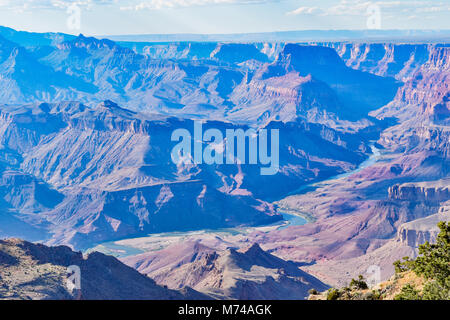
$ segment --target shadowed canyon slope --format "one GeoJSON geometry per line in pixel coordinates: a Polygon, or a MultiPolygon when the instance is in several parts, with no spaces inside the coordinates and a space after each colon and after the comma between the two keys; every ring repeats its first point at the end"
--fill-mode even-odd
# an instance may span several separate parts
{"type": "Polygon", "coordinates": [[[361,163],[370,151],[369,144],[389,122],[350,111],[359,102],[373,109],[382,106],[370,86],[384,86],[394,90],[398,85],[395,81],[347,68],[333,49],[315,46],[316,55],[308,46],[285,46],[274,63],[256,46],[248,44],[192,45],[191,50],[212,50],[209,55],[189,59],[153,58],[120,46],[111,41],[80,36],[67,41],[28,49],[4,39],[0,41],[2,52],[2,66],[11,71],[2,78],[16,87],[0,112],[0,136],[3,156],[1,170],[5,181],[24,181],[13,186],[5,182],[2,220],[6,222],[0,229],[2,236],[20,236],[32,240],[44,240],[52,244],[69,244],[77,248],[87,248],[99,242],[159,232],[269,224],[282,218],[269,202],[297,189],[307,183],[345,172],[361,163]],[[215,128],[221,130],[253,127],[280,130],[280,170],[275,176],[261,176],[259,165],[195,165],[180,167],[171,162],[171,133],[178,128],[193,129],[192,116],[213,119],[204,123],[204,129],[215,128]],[[30,72],[38,65],[45,69],[47,85],[36,81],[22,85],[21,80],[29,78],[17,73],[17,50],[24,53],[30,72]],[[341,88],[358,90],[362,85],[367,86],[367,92],[349,102],[341,88]],[[332,78],[322,70],[330,67],[347,76],[332,78]],[[122,102],[121,106],[109,100],[95,103],[107,97],[122,102]],[[67,99],[77,99],[88,102],[53,102],[67,99]],[[307,70],[300,62],[305,60],[311,61],[307,70]],[[272,69],[284,69],[285,73],[272,73],[272,69]],[[24,103],[44,99],[51,102],[24,103]],[[22,91],[32,89],[33,95],[22,91]],[[58,83],[63,79],[72,83],[58,83]]]}
{"type": "MultiPolygon", "coordinates": [[[[33,231],[26,239],[37,240],[47,239],[52,244],[67,243],[79,248],[85,248],[99,242],[155,232],[175,231],[266,224],[282,219],[265,199],[294,190],[306,182],[342,172],[363,160],[364,142],[359,141],[354,135],[337,131],[318,124],[307,124],[303,120],[287,123],[271,123],[265,128],[277,128],[281,130],[280,147],[280,172],[273,176],[261,176],[259,166],[243,165],[197,165],[177,166],[171,162],[171,133],[178,128],[193,128],[193,121],[135,113],[107,101],[92,108],[79,103],[37,104],[22,106],[4,106],[1,111],[0,126],[0,139],[5,156],[2,162],[3,189],[4,197],[2,218],[12,222],[0,228],[3,236],[23,236],[23,226],[33,231]],[[303,139],[293,139],[297,134],[303,139]],[[17,181],[13,185],[7,181],[17,181]]],[[[203,126],[218,128],[224,132],[228,128],[247,128],[222,122],[207,122],[203,126]]]]}
{"type": "Polygon", "coordinates": [[[180,56],[171,54],[170,46],[163,48],[159,55],[141,54],[105,39],[101,40],[80,36],[74,39],[30,51],[16,44],[0,37],[0,64],[6,72],[3,81],[15,90],[6,90],[7,96],[0,98],[1,103],[25,103],[38,100],[52,102],[66,100],[75,100],[91,104],[110,99],[131,109],[214,119],[228,118],[249,124],[266,123],[271,120],[292,120],[306,117],[313,122],[330,118],[336,121],[344,117],[358,120],[367,115],[367,111],[381,107],[392,99],[398,86],[394,79],[380,77],[348,68],[332,48],[286,45],[270,58],[270,51],[251,44],[192,44],[185,48],[187,53],[180,56]],[[45,75],[45,82],[32,80],[36,74],[45,75]]]}
{"type": "MultiPolygon", "coordinates": [[[[401,58],[391,76],[404,78],[405,83],[398,91],[393,101],[370,114],[380,119],[387,118],[396,119],[397,123],[384,130],[378,142],[384,153],[376,163],[353,175],[319,186],[311,193],[289,197],[280,202],[283,207],[301,212],[311,212],[318,223],[303,227],[297,227],[298,233],[281,231],[267,242],[291,241],[302,236],[302,240],[288,250],[276,245],[280,253],[285,250],[288,256],[297,255],[298,259],[312,259],[321,262],[308,268],[317,275],[334,278],[328,281],[343,284],[358,273],[364,273],[370,265],[376,264],[382,267],[382,277],[387,280],[393,271],[392,262],[406,255],[414,256],[418,245],[436,237],[436,220],[448,220],[449,154],[450,147],[449,124],[450,107],[448,103],[449,85],[449,48],[444,46],[384,46],[385,53],[380,55],[377,63],[371,66],[379,66],[398,49],[409,57],[402,67],[401,58]],[[349,268],[354,269],[354,274],[345,276],[349,268]],[[412,64],[416,64],[413,71],[409,69],[412,64]]],[[[381,46],[367,45],[366,50],[357,67],[379,74],[384,74],[375,68],[368,68],[366,61],[371,61],[370,53],[381,46]]]]}
{"type": "Polygon", "coordinates": [[[96,252],[84,257],[81,253],[73,252],[70,248],[62,246],[58,247],[48,247],[16,239],[0,241],[0,299],[29,300],[74,300],[78,299],[89,300],[165,300],[204,299],[208,297],[186,287],[183,291],[170,290],[158,285],[151,279],[143,275],[112,257],[96,252]],[[79,266],[81,273],[81,290],[76,289],[70,290],[66,283],[67,279],[67,268],[74,265],[79,266]]]}

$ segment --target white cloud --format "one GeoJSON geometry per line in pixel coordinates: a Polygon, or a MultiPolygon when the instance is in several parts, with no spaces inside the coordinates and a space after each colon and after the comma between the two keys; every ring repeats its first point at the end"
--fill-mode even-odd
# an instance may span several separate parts
{"type": "Polygon", "coordinates": [[[95,5],[104,5],[117,4],[120,0],[0,0],[0,8],[7,8],[11,10],[20,10],[43,9],[65,9],[73,4],[77,5],[81,7],[90,8],[95,5]]]}
{"type": "Polygon", "coordinates": [[[166,8],[186,7],[197,6],[213,5],[226,4],[251,4],[273,2],[269,0],[148,0],[142,1],[128,1],[127,5],[119,7],[122,10],[134,10],[138,11],[148,9],[152,10],[156,10],[166,8]]]}
{"type": "Polygon", "coordinates": [[[417,8],[416,11],[418,13],[428,13],[441,12],[445,11],[450,10],[450,5],[446,7],[442,6],[437,6],[427,7],[417,8]]]}
{"type": "Polygon", "coordinates": [[[75,4],[81,7],[90,9],[94,6],[101,5],[119,5],[121,10],[134,10],[155,9],[198,6],[228,4],[251,4],[275,2],[280,0],[119,0],[39,0],[0,0],[0,8],[7,8],[11,10],[42,9],[65,9],[71,5],[75,4]]]}
{"type": "Polygon", "coordinates": [[[322,12],[322,11],[320,8],[316,7],[300,7],[296,9],[287,13],[287,15],[293,15],[310,14],[314,14],[322,12]]]}
{"type": "Polygon", "coordinates": [[[378,5],[383,11],[410,13],[435,13],[450,10],[448,2],[431,0],[425,0],[407,1],[403,0],[381,1],[355,0],[340,0],[334,5],[325,7],[309,6],[303,6],[291,11],[287,12],[287,15],[293,15],[308,14],[324,16],[366,15],[367,8],[371,5],[378,5]]]}

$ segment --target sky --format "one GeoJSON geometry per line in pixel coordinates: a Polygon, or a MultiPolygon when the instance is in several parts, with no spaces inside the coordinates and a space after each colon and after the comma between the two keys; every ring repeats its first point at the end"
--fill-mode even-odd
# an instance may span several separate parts
{"type": "Polygon", "coordinates": [[[22,30],[40,32],[63,32],[72,34],[101,35],[198,33],[203,34],[268,32],[297,30],[360,29],[450,29],[450,0],[392,0],[378,1],[356,0],[74,0],[0,0],[0,25],[22,30]]]}

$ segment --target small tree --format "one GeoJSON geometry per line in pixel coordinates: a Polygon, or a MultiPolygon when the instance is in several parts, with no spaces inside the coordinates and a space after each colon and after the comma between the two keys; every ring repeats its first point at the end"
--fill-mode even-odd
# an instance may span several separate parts
{"type": "Polygon", "coordinates": [[[415,290],[413,286],[409,284],[406,284],[401,290],[401,292],[394,297],[394,300],[421,300],[421,298],[419,294],[419,291],[415,290]]]}
{"type": "Polygon", "coordinates": [[[450,292],[448,288],[447,289],[442,287],[435,281],[431,281],[424,286],[422,297],[423,300],[449,300],[450,298],[450,292]]]}
{"type": "Polygon", "coordinates": [[[361,275],[359,275],[358,280],[352,279],[349,285],[350,287],[350,288],[362,290],[368,289],[368,285],[367,284],[364,280],[364,277],[361,275]]]}
{"type": "Polygon", "coordinates": [[[418,276],[422,276],[429,281],[424,287],[421,295],[409,284],[403,287],[401,293],[396,296],[395,299],[406,300],[414,299],[433,300],[450,300],[450,223],[441,221],[437,224],[440,230],[436,240],[436,244],[431,244],[428,242],[419,246],[419,255],[414,261],[406,257],[401,261],[396,261],[394,265],[397,273],[411,270],[415,272],[418,276]]]}
{"type": "Polygon", "coordinates": [[[395,271],[397,274],[400,273],[410,270],[412,268],[414,261],[412,260],[408,257],[403,257],[403,259],[402,261],[398,260],[393,263],[394,267],[395,267],[395,271]]]}
{"type": "Polygon", "coordinates": [[[328,300],[337,300],[340,296],[339,290],[334,288],[332,288],[328,290],[327,299],[328,300]]]}
{"type": "Polygon", "coordinates": [[[450,287],[450,223],[441,221],[438,225],[440,232],[437,237],[436,244],[431,244],[427,242],[419,247],[419,255],[416,259],[413,265],[413,269],[416,274],[423,276],[427,279],[434,279],[442,287],[448,290],[450,287]]]}

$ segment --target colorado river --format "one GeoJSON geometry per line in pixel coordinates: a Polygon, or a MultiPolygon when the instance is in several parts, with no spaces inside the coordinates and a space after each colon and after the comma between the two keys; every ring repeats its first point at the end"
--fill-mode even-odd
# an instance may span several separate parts
{"type": "Polygon", "coordinates": [[[93,248],[85,252],[97,251],[120,258],[136,255],[149,251],[155,251],[160,250],[172,244],[201,237],[210,237],[225,238],[230,236],[243,235],[249,234],[255,231],[267,232],[284,229],[290,226],[297,226],[305,224],[309,222],[301,216],[289,214],[281,211],[279,213],[283,216],[283,220],[267,226],[226,228],[215,230],[205,230],[182,232],[171,232],[155,234],[150,234],[146,237],[126,239],[117,241],[111,241],[100,244],[93,248]]]}
{"type": "MultiPolygon", "coordinates": [[[[229,228],[214,230],[206,230],[183,232],[172,232],[156,234],[151,234],[146,237],[107,242],[101,244],[87,251],[98,251],[118,257],[124,257],[139,254],[148,251],[156,251],[175,243],[186,240],[206,236],[224,238],[228,236],[244,235],[256,231],[267,232],[284,229],[293,226],[306,225],[309,221],[300,215],[289,213],[280,208],[277,212],[282,215],[283,220],[267,226],[249,227],[242,226],[242,227],[229,228]]],[[[328,179],[303,186],[290,194],[288,195],[303,194],[312,191],[319,187],[324,186],[332,181],[345,178],[359,172],[364,169],[374,164],[380,160],[382,155],[379,149],[371,144],[372,155],[353,170],[330,178],[328,179]]]]}
{"type": "Polygon", "coordinates": [[[316,182],[302,186],[296,190],[292,192],[290,192],[287,196],[303,194],[313,191],[320,187],[326,186],[328,184],[332,181],[345,178],[350,176],[361,171],[366,168],[378,162],[382,158],[382,154],[378,148],[377,149],[372,143],[370,146],[372,153],[369,157],[356,168],[353,170],[340,174],[319,182],[316,182]]]}

